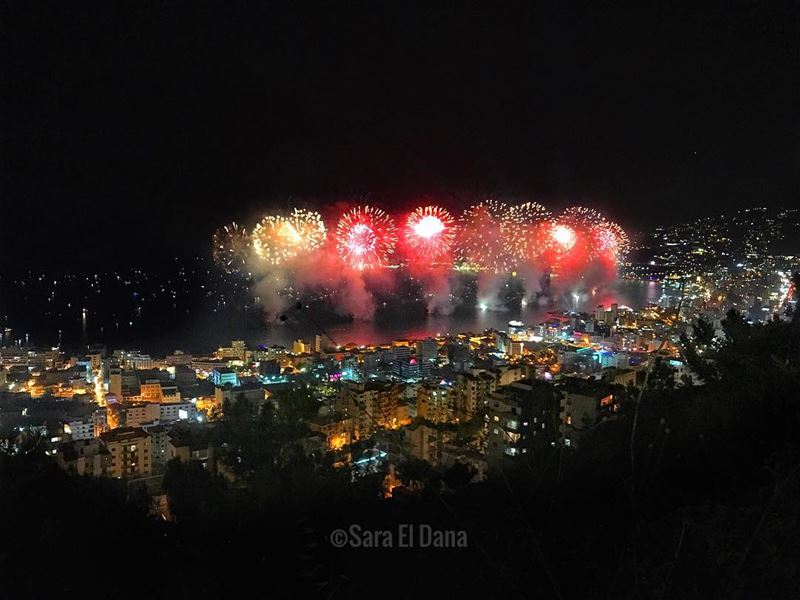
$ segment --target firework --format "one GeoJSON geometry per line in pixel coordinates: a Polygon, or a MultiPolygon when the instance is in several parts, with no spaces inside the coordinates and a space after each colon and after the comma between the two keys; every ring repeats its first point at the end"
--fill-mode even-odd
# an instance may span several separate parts
{"type": "Polygon", "coordinates": [[[326,236],[326,229],[321,217],[318,213],[301,209],[294,209],[288,216],[274,215],[269,215],[263,218],[256,226],[253,232],[252,246],[255,253],[261,260],[271,265],[279,265],[294,257],[317,249],[324,243],[326,236]]]}
{"type": "Polygon", "coordinates": [[[623,229],[616,223],[609,221],[605,221],[596,225],[593,229],[593,245],[597,255],[615,260],[628,251],[629,245],[629,238],[623,229]]]}
{"type": "Polygon", "coordinates": [[[216,230],[212,237],[214,262],[229,273],[237,272],[245,265],[250,253],[250,238],[245,229],[240,227],[234,222],[216,230]]]}
{"type": "Polygon", "coordinates": [[[568,254],[588,260],[595,258],[597,254],[594,236],[596,229],[608,222],[597,210],[581,207],[569,207],[551,225],[549,229],[549,249],[555,252],[558,258],[563,258],[568,254]]]}
{"type": "Polygon", "coordinates": [[[396,245],[396,229],[393,220],[383,210],[370,206],[359,206],[345,213],[338,222],[336,233],[336,243],[339,254],[345,264],[357,269],[369,269],[386,265],[396,245]]]}
{"type": "Polygon", "coordinates": [[[455,237],[455,221],[448,211],[436,205],[416,208],[407,218],[404,231],[406,243],[419,261],[436,261],[448,255],[452,248],[455,237]]]}
{"type": "Polygon", "coordinates": [[[507,204],[489,199],[467,209],[461,217],[456,251],[459,261],[480,270],[487,270],[497,273],[509,271],[514,263],[513,256],[508,250],[507,237],[514,224],[507,204]]]}
{"type": "Polygon", "coordinates": [[[547,233],[550,222],[550,213],[543,205],[533,202],[527,202],[510,207],[504,230],[504,236],[507,252],[520,262],[528,261],[537,257],[544,252],[547,246],[547,233]]]}
{"type": "Polygon", "coordinates": [[[550,232],[551,242],[556,251],[563,253],[569,252],[574,246],[577,239],[577,235],[574,229],[568,225],[556,222],[551,225],[550,232]]]}

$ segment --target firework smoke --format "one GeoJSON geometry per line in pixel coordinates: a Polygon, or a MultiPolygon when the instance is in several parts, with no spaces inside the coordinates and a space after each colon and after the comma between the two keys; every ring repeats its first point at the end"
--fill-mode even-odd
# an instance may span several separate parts
{"type": "Polygon", "coordinates": [[[419,283],[428,312],[451,313],[458,301],[451,292],[461,278],[477,277],[478,306],[488,310],[504,308],[511,294],[528,303],[541,302],[540,295],[566,294],[588,289],[614,277],[618,260],[627,252],[629,242],[624,230],[591,208],[571,207],[555,218],[539,203],[529,202],[513,205],[489,198],[469,208],[456,221],[448,210],[432,203],[415,209],[403,218],[399,245],[394,217],[371,205],[358,206],[335,214],[335,235],[327,236],[325,222],[317,212],[295,209],[287,215],[271,214],[262,218],[251,235],[234,223],[218,229],[213,236],[214,262],[228,272],[247,270],[254,281],[254,291],[269,318],[274,319],[300,298],[310,296],[328,303],[341,314],[366,319],[374,315],[377,297],[390,298],[404,272],[419,283]]]}

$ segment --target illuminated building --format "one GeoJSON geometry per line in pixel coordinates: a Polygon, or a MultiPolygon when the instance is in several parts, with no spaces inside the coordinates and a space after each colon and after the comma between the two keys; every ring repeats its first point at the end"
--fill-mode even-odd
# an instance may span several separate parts
{"type": "Polygon", "coordinates": [[[108,473],[111,477],[120,478],[148,476],[152,474],[152,456],[150,435],[144,429],[136,427],[123,427],[101,434],[101,440],[110,453],[111,459],[108,473]]]}
{"type": "Polygon", "coordinates": [[[552,386],[543,382],[532,380],[524,380],[499,388],[487,398],[485,416],[487,427],[487,453],[490,463],[495,464],[501,460],[536,451],[550,444],[557,436],[558,407],[552,386]]]}
{"type": "Polygon", "coordinates": [[[362,370],[364,378],[368,379],[373,376],[377,375],[380,361],[379,356],[377,352],[365,352],[362,356],[362,370]]]}
{"type": "Polygon", "coordinates": [[[107,408],[103,407],[96,410],[92,413],[93,436],[95,438],[99,438],[100,434],[108,430],[109,428],[107,417],[107,408]]]}
{"type": "Polygon", "coordinates": [[[527,335],[527,329],[522,321],[513,320],[508,322],[508,332],[511,337],[514,338],[527,335]]]}
{"type": "Polygon", "coordinates": [[[192,368],[198,371],[202,371],[206,373],[210,373],[219,368],[224,368],[228,367],[228,361],[214,357],[192,357],[191,364],[192,368]]]}
{"type": "Polygon", "coordinates": [[[121,427],[140,427],[145,424],[158,422],[160,415],[160,405],[156,403],[124,402],[119,408],[119,419],[121,427]]]}
{"type": "Polygon", "coordinates": [[[460,391],[452,386],[423,383],[418,387],[416,399],[417,411],[417,416],[424,418],[429,421],[436,423],[443,422],[451,422],[455,420],[455,412],[460,395],[460,391]]]}
{"type": "Polygon", "coordinates": [[[482,410],[484,401],[489,394],[494,391],[497,385],[497,381],[495,377],[483,371],[476,373],[465,373],[459,376],[458,385],[463,395],[463,403],[458,412],[458,416],[463,420],[469,420],[480,410],[482,410]]]}
{"type": "Polygon", "coordinates": [[[404,440],[408,443],[408,451],[411,456],[418,459],[424,460],[435,466],[440,463],[444,445],[452,437],[452,433],[444,431],[423,422],[413,423],[403,429],[404,440]]]}
{"type": "Polygon", "coordinates": [[[595,320],[599,322],[604,322],[605,320],[605,310],[604,305],[599,305],[596,307],[595,316],[595,320]]]}
{"type": "Polygon", "coordinates": [[[504,332],[497,331],[493,333],[494,344],[498,352],[503,353],[509,353],[511,340],[509,336],[504,332]]]}
{"type": "Polygon", "coordinates": [[[397,376],[402,376],[401,371],[401,364],[410,362],[411,356],[411,349],[407,344],[400,345],[397,341],[392,344],[396,345],[394,348],[394,355],[392,369],[393,374],[397,376]]]}
{"type": "Polygon", "coordinates": [[[182,421],[189,420],[193,421],[196,420],[196,413],[195,406],[188,400],[183,402],[169,403],[161,403],[159,406],[159,421],[162,423],[170,423],[181,420],[182,421]]]}
{"type": "Polygon", "coordinates": [[[427,338],[416,343],[416,357],[419,364],[420,375],[424,378],[430,376],[432,371],[438,366],[438,346],[436,341],[432,338],[427,338]]]}
{"type": "Polygon", "coordinates": [[[523,379],[527,377],[527,369],[522,366],[513,366],[505,365],[487,371],[496,378],[498,386],[505,386],[523,379]]]}
{"type": "Polygon", "coordinates": [[[172,355],[166,355],[164,363],[170,366],[176,366],[182,365],[187,366],[191,365],[192,359],[192,354],[187,354],[177,349],[172,355]]]}
{"type": "Polygon", "coordinates": [[[231,343],[233,351],[240,360],[245,361],[247,358],[247,349],[244,340],[233,340],[231,343]]]}
{"type": "Polygon", "coordinates": [[[352,440],[353,424],[352,418],[341,414],[333,413],[318,415],[308,420],[307,424],[310,430],[325,435],[327,447],[330,450],[338,450],[350,444],[352,440]]]}
{"type": "Polygon", "coordinates": [[[507,354],[512,357],[518,357],[523,355],[524,342],[520,341],[511,341],[508,349],[507,354]]]}
{"type": "Polygon", "coordinates": [[[113,367],[109,371],[109,393],[120,399],[126,397],[139,395],[139,380],[136,372],[132,370],[113,367]]]}
{"type": "Polygon", "coordinates": [[[353,428],[353,436],[356,440],[370,437],[379,428],[393,428],[400,422],[405,415],[399,414],[400,396],[400,387],[396,384],[376,382],[360,383],[349,381],[343,381],[336,401],[337,411],[352,418],[353,428]]]}
{"type": "Polygon", "coordinates": [[[211,372],[210,379],[215,386],[220,386],[231,385],[235,387],[239,385],[239,381],[236,372],[229,368],[225,367],[217,367],[211,372]]]}
{"type": "Polygon", "coordinates": [[[419,363],[416,359],[413,358],[409,359],[405,359],[398,362],[399,366],[399,376],[403,381],[410,382],[418,381],[421,377],[421,371],[419,363]]]}
{"type": "Polygon", "coordinates": [[[99,352],[95,353],[87,353],[86,357],[89,361],[92,370],[95,371],[100,370],[102,362],[103,354],[99,352]]]}
{"type": "Polygon", "coordinates": [[[164,396],[161,382],[157,380],[146,380],[144,383],[140,384],[140,390],[139,395],[143,402],[159,403],[164,401],[164,396]]]}
{"type": "Polygon", "coordinates": [[[154,368],[155,363],[149,354],[143,354],[137,350],[127,352],[123,350],[114,352],[115,355],[120,352],[119,357],[125,368],[139,370],[150,369],[154,368]]]}
{"type": "Polygon", "coordinates": [[[242,340],[233,340],[230,347],[219,347],[215,354],[217,358],[226,361],[230,360],[245,361],[247,357],[247,351],[245,342],[242,340]]]}
{"type": "Polygon", "coordinates": [[[91,439],[95,438],[95,428],[92,418],[89,419],[73,420],[63,424],[64,433],[69,435],[71,440],[75,441],[91,439]]]}

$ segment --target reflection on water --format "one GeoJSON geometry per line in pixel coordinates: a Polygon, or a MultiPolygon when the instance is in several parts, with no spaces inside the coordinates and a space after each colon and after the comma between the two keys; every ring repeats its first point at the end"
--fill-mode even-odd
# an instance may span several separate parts
{"type": "Polygon", "coordinates": [[[459,310],[450,315],[426,315],[412,309],[387,308],[380,310],[373,321],[356,321],[321,327],[314,320],[313,315],[307,315],[299,311],[294,317],[284,323],[267,325],[264,332],[250,332],[247,338],[251,343],[276,344],[290,347],[293,340],[299,338],[308,339],[317,334],[327,334],[338,344],[354,343],[359,344],[388,342],[394,339],[418,339],[439,334],[466,332],[480,332],[488,328],[505,329],[510,320],[519,320],[529,325],[541,322],[548,311],[570,310],[592,312],[598,304],[604,304],[607,308],[612,302],[638,309],[649,303],[657,302],[661,294],[661,286],[654,282],[620,280],[610,287],[595,293],[574,294],[556,301],[501,311],[493,310],[459,310]]]}
{"type": "Polygon", "coordinates": [[[593,294],[569,295],[553,301],[506,310],[481,310],[477,307],[461,307],[450,315],[427,315],[421,303],[405,307],[389,304],[379,310],[372,321],[352,321],[332,323],[314,309],[288,310],[286,322],[267,324],[258,308],[217,312],[208,307],[200,307],[178,318],[172,314],[145,313],[145,318],[121,324],[92,318],[76,321],[72,329],[65,328],[69,323],[37,328],[35,322],[20,325],[22,331],[31,331],[37,344],[54,345],[63,333],[63,341],[66,348],[81,349],[88,342],[102,342],[111,348],[137,348],[155,355],[164,355],[177,349],[196,354],[208,353],[234,339],[245,339],[251,346],[279,344],[290,348],[294,339],[312,340],[315,334],[330,335],[335,344],[385,343],[395,339],[419,339],[444,333],[480,332],[488,328],[505,329],[510,320],[519,320],[529,325],[541,322],[548,311],[574,310],[592,312],[598,304],[609,305],[614,302],[637,309],[660,298],[662,288],[658,283],[622,280],[593,294]]]}

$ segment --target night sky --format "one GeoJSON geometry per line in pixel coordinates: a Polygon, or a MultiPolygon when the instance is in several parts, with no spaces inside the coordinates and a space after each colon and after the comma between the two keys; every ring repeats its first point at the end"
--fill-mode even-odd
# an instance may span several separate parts
{"type": "Polygon", "coordinates": [[[711,2],[618,8],[596,1],[588,12],[557,1],[541,3],[457,3],[459,11],[401,2],[326,2],[303,10],[302,3],[206,3],[192,2],[5,3],[0,10],[2,49],[2,168],[0,179],[0,267],[60,268],[154,263],[158,257],[207,253],[212,230],[230,219],[249,221],[262,209],[285,204],[288,196],[330,201],[365,194],[386,207],[402,206],[425,194],[456,207],[481,194],[523,196],[556,208],[578,203],[601,209],[627,226],[637,228],[754,205],[792,206],[798,197],[800,156],[800,10],[794,2],[711,2]]]}

